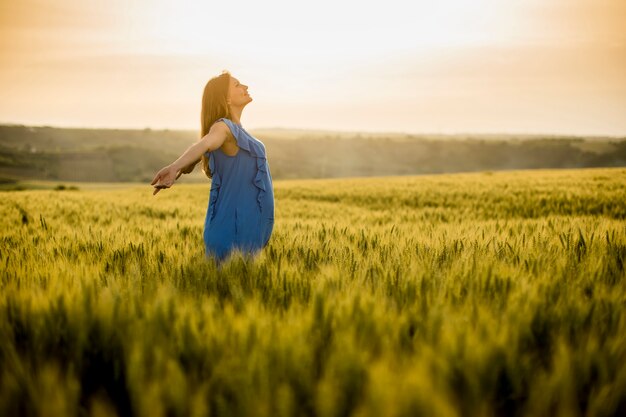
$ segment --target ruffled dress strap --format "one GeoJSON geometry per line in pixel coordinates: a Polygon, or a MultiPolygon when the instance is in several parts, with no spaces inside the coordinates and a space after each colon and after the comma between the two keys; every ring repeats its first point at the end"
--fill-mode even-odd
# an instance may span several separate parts
{"type": "MultiPolygon", "coordinates": [[[[213,122],[222,121],[228,125],[236,140],[238,147],[249,153],[252,157],[256,158],[257,171],[253,183],[258,189],[257,202],[261,211],[263,211],[262,202],[267,190],[263,178],[268,175],[267,164],[266,149],[262,143],[251,136],[244,129],[227,118],[220,118],[213,122]]],[[[214,168],[215,164],[214,159],[213,152],[208,152],[204,154],[209,157],[209,167],[212,173],[213,177],[211,189],[218,188],[221,186],[221,177],[215,172],[214,168]]],[[[217,192],[213,193],[217,196],[217,192]]]]}
{"type": "Polygon", "coordinates": [[[211,212],[209,213],[210,219],[213,219],[215,212],[215,207],[222,181],[220,173],[216,171],[215,167],[215,163],[214,156],[213,152],[206,152],[205,154],[208,158],[208,164],[210,171],[212,175],[211,179],[210,198],[210,202],[209,207],[211,208],[211,212]]]}

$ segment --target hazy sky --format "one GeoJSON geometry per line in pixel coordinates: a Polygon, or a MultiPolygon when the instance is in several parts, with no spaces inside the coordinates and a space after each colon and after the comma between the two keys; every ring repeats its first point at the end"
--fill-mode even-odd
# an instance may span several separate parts
{"type": "Polygon", "coordinates": [[[201,93],[208,79],[227,69],[248,87],[253,100],[245,109],[241,121],[246,128],[279,127],[395,132],[510,132],[626,135],[626,0],[513,0],[363,1],[318,0],[305,3],[292,1],[76,0],[0,0],[0,122],[55,126],[183,128],[199,129],[201,93]]]}

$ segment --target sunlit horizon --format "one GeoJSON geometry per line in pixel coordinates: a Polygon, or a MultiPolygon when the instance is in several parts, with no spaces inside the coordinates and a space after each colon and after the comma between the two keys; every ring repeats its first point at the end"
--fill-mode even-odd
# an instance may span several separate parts
{"type": "Polygon", "coordinates": [[[534,134],[591,136],[626,136],[626,3],[620,0],[552,0],[514,0],[509,2],[457,0],[435,2],[319,2],[300,5],[285,1],[217,3],[133,0],[116,0],[94,4],[77,0],[0,2],[0,123],[39,126],[119,129],[198,130],[201,93],[208,79],[227,69],[248,87],[253,100],[243,111],[242,122],[249,130],[272,128],[324,130],[354,132],[428,134],[534,134]]]}

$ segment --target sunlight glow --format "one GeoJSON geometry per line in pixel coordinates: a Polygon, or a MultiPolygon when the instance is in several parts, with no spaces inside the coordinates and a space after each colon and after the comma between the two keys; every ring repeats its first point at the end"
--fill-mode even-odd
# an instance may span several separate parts
{"type": "Polygon", "coordinates": [[[277,126],[322,129],[455,132],[460,131],[573,132],[626,133],[626,93],[626,3],[622,0],[532,0],[348,1],[324,0],[302,3],[283,0],[239,1],[110,0],[106,2],[86,2],[82,0],[0,0],[0,122],[43,123],[86,126],[197,128],[200,92],[207,80],[226,68],[248,85],[255,101],[245,113],[248,127],[277,126]]]}
{"type": "Polygon", "coordinates": [[[413,2],[408,7],[406,1],[369,2],[320,0],[301,4],[283,0],[264,2],[255,1],[220,3],[208,3],[204,1],[186,1],[184,7],[167,0],[149,0],[142,9],[137,2],[131,11],[134,17],[130,32],[140,40],[151,41],[155,52],[173,54],[206,54],[216,49],[227,50],[236,45],[238,51],[256,59],[287,50],[296,57],[322,55],[326,57],[346,54],[357,55],[419,48],[430,49],[442,46],[468,45],[497,40],[494,31],[503,31],[507,27],[498,23],[498,14],[507,9],[493,0],[452,0],[436,2],[425,1],[413,2]]]}

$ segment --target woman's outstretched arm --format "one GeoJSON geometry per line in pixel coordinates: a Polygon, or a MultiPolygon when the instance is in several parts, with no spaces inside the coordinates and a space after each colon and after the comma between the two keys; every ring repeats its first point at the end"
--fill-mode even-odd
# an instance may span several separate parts
{"type": "Polygon", "coordinates": [[[155,188],[153,195],[158,193],[162,189],[171,187],[176,179],[180,176],[182,169],[199,160],[204,153],[208,151],[213,151],[222,146],[227,137],[228,126],[222,122],[220,123],[215,123],[211,128],[208,134],[204,136],[201,140],[191,146],[174,162],[158,171],[151,183],[155,188]]]}
{"type": "Polygon", "coordinates": [[[197,160],[186,166],[181,169],[178,174],[176,178],[177,179],[179,178],[181,174],[190,174],[193,170],[197,164],[199,161],[200,163],[200,159],[197,159],[197,160]]]}

